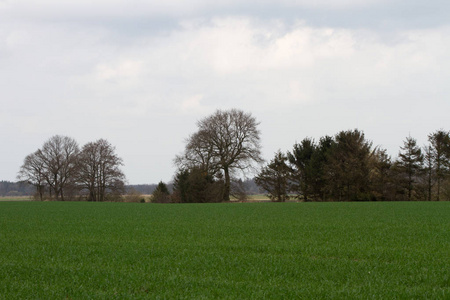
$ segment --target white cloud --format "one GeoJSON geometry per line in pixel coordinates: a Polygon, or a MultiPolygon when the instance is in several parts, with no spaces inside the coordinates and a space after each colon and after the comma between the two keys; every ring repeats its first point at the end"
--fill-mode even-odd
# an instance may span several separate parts
{"type": "Polygon", "coordinates": [[[141,64],[137,61],[129,60],[125,60],[127,61],[120,62],[115,66],[109,66],[105,64],[100,64],[102,65],[97,66],[97,76],[99,80],[116,82],[124,78],[135,78],[139,76],[141,71],[141,64]]]}
{"type": "Polygon", "coordinates": [[[181,113],[185,114],[186,113],[199,112],[204,113],[208,110],[204,107],[203,107],[201,103],[204,97],[203,96],[203,95],[198,94],[200,95],[194,95],[183,100],[181,104],[181,113]]]}

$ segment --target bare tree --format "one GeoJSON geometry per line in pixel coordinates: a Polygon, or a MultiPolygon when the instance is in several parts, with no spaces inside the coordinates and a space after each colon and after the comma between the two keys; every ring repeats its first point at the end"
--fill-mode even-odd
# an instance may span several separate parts
{"type": "Polygon", "coordinates": [[[38,156],[36,152],[25,157],[24,162],[20,169],[18,176],[17,175],[18,180],[24,181],[32,185],[36,188],[37,195],[42,202],[44,194],[46,182],[45,178],[45,174],[46,170],[43,160],[41,160],[39,154],[38,156]]]}
{"type": "Polygon", "coordinates": [[[227,111],[218,110],[212,115],[203,119],[198,122],[198,131],[188,138],[185,151],[182,155],[176,157],[175,162],[181,169],[189,169],[196,167],[207,170],[211,175],[221,171],[224,177],[224,184],[223,201],[229,201],[230,197],[230,191],[231,173],[238,171],[245,171],[252,168],[253,164],[262,162],[260,147],[260,133],[257,127],[259,124],[251,114],[236,109],[232,109],[227,111]]]}
{"type": "Polygon", "coordinates": [[[81,188],[85,189],[89,192],[88,199],[90,201],[101,201],[112,200],[111,198],[117,197],[123,194],[125,185],[124,183],[125,177],[120,168],[123,164],[122,159],[115,154],[115,149],[108,141],[101,139],[84,145],[78,159],[78,172],[77,181],[81,188]]]}
{"type": "Polygon", "coordinates": [[[54,196],[56,200],[65,200],[65,192],[69,190],[75,183],[74,181],[77,170],[77,158],[79,151],[78,143],[73,139],[69,137],[56,135],[49,139],[35,154],[42,163],[44,168],[43,175],[50,189],[50,196],[54,196]]]}

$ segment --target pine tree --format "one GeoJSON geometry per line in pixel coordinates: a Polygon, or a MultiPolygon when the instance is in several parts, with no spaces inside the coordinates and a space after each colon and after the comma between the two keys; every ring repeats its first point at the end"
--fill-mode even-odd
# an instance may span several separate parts
{"type": "Polygon", "coordinates": [[[342,131],[336,135],[328,156],[328,160],[325,169],[325,176],[327,189],[331,195],[333,200],[343,201],[364,200],[368,200],[369,190],[370,160],[372,143],[366,140],[363,132],[356,130],[350,131],[342,131]]]}
{"type": "Polygon", "coordinates": [[[161,181],[160,181],[153,193],[152,196],[152,202],[157,203],[166,203],[170,202],[170,193],[168,189],[166,184],[161,181]]]}
{"type": "Polygon", "coordinates": [[[194,167],[190,169],[180,170],[175,176],[173,186],[173,197],[174,202],[185,203],[203,203],[220,202],[223,198],[222,196],[224,183],[219,174],[212,176],[204,169],[194,167]]]}
{"type": "Polygon", "coordinates": [[[418,179],[421,174],[423,161],[423,157],[422,152],[415,139],[410,136],[408,136],[404,142],[404,146],[400,148],[399,159],[398,165],[405,179],[404,182],[404,187],[406,188],[409,202],[412,199],[412,192],[417,186],[418,179]]]}
{"type": "Polygon", "coordinates": [[[267,166],[263,167],[261,171],[255,178],[255,182],[262,188],[267,191],[269,196],[272,201],[280,202],[284,202],[289,199],[290,181],[290,168],[286,163],[288,158],[279,150],[275,155],[275,156],[267,166]]]}
{"type": "Polygon", "coordinates": [[[450,133],[442,130],[439,130],[434,133],[429,135],[428,138],[430,143],[431,151],[431,155],[433,156],[434,164],[434,172],[436,180],[436,185],[437,189],[436,193],[437,201],[441,200],[440,199],[441,193],[441,186],[443,181],[449,176],[450,166],[450,133]]]}
{"type": "Polygon", "coordinates": [[[370,161],[371,165],[370,168],[371,170],[370,175],[371,189],[371,193],[374,199],[384,201],[389,200],[393,200],[395,197],[393,190],[392,177],[392,164],[390,156],[387,153],[387,149],[376,149],[371,157],[370,161]]]}
{"type": "Polygon", "coordinates": [[[312,193],[314,198],[322,201],[326,200],[328,195],[326,189],[326,179],[325,168],[328,163],[329,157],[330,152],[334,143],[333,137],[329,136],[325,136],[320,138],[319,142],[315,149],[311,158],[310,167],[310,174],[312,189],[312,193]]]}
{"type": "Polygon", "coordinates": [[[316,148],[315,144],[313,140],[308,138],[306,138],[299,143],[295,144],[292,152],[288,152],[287,156],[292,169],[293,190],[296,192],[299,198],[302,197],[305,201],[309,201],[308,196],[312,193],[313,179],[314,179],[313,174],[312,158],[316,148]]]}
{"type": "Polygon", "coordinates": [[[423,169],[425,177],[425,181],[427,196],[427,201],[431,201],[433,196],[432,191],[434,185],[435,169],[434,171],[435,165],[435,157],[432,146],[430,145],[425,147],[424,148],[424,165],[423,169]]]}

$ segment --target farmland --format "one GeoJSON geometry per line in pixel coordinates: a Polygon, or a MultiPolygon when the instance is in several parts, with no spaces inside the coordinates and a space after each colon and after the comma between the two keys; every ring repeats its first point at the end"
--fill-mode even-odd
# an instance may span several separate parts
{"type": "Polygon", "coordinates": [[[31,201],[32,199],[32,197],[30,196],[15,196],[13,197],[0,197],[0,202],[4,202],[9,201],[7,202],[14,201],[31,201]]]}
{"type": "Polygon", "coordinates": [[[166,205],[129,203],[46,202],[1,202],[0,207],[0,299],[23,298],[178,298],[376,298],[418,298],[449,299],[450,293],[450,202],[318,203],[258,203],[166,205]]]}

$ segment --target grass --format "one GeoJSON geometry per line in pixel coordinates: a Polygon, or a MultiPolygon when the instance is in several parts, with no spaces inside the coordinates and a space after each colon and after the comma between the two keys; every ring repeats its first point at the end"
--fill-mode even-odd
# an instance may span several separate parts
{"type": "Polygon", "coordinates": [[[450,299],[450,202],[432,203],[417,202],[407,203],[258,203],[168,205],[125,203],[1,202],[0,210],[0,299],[50,299],[70,298],[75,299],[137,299],[141,298],[164,299],[202,299],[218,298],[285,299],[296,298],[319,299],[327,298],[342,299],[362,298],[367,299],[450,299]]]}

